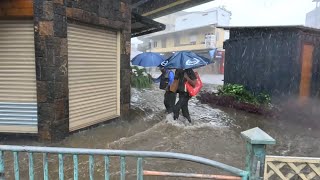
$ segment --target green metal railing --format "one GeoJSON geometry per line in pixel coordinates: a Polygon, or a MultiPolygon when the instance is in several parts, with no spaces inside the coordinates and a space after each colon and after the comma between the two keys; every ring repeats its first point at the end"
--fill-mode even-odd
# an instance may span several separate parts
{"type": "MultiPolygon", "coordinates": [[[[20,179],[19,154],[23,152],[28,154],[28,175],[30,180],[35,180],[34,161],[34,154],[43,154],[43,180],[49,180],[49,172],[48,155],[58,155],[58,178],[55,179],[63,180],[65,175],[64,160],[64,156],[72,156],[73,166],[73,174],[74,180],[79,180],[79,156],[89,156],[89,179],[94,180],[95,156],[103,156],[104,178],[106,180],[110,180],[110,157],[119,157],[120,161],[120,179],[125,180],[126,176],[126,158],[128,157],[135,158],[137,170],[136,174],[137,180],[143,180],[144,175],[149,176],[183,177],[189,178],[224,179],[234,180],[238,179],[247,180],[260,180],[264,179],[265,156],[266,152],[266,145],[275,144],[276,141],[270,136],[259,128],[255,128],[242,132],[241,135],[245,138],[247,151],[246,156],[246,171],[228,165],[201,157],[186,154],[166,152],[142,151],[107,150],[101,149],[62,148],[54,147],[43,147],[21,146],[16,146],[0,145],[0,180],[4,180],[7,174],[10,170],[5,169],[7,163],[13,164],[14,176],[16,180],[20,179]],[[213,175],[203,174],[180,173],[170,172],[145,171],[143,170],[144,160],[150,158],[159,158],[183,160],[196,163],[223,170],[236,176],[213,175]],[[12,162],[4,157],[5,152],[7,156],[12,154],[13,158],[12,162]]],[[[36,162],[40,162],[37,159],[36,162]]],[[[99,179],[103,179],[100,176],[99,179]]]]}
{"type": "MultiPolygon", "coordinates": [[[[141,151],[108,150],[98,149],[65,148],[51,147],[15,146],[0,145],[0,180],[4,180],[6,171],[5,164],[4,153],[12,153],[13,155],[14,176],[16,180],[20,179],[19,157],[19,153],[23,152],[28,154],[29,178],[31,180],[35,180],[34,165],[34,154],[39,154],[40,152],[43,156],[43,180],[49,180],[48,154],[54,154],[58,155],[58,164],[59,180],[64,180],[64,155],[72,155],[73,159],[73,174],[74,180],[79,180],[79,174],[78,159],[80,155],[89,155],[89,174],[90,180],[94,180],[94,156],[99,155],[104,157],[104,180],[110,180],[110,157],[120,157],[120,179],[125,180],[126,176],[126,157],[134,157],[137,161],[137,173],[136,171],[137,180],[143,180],[144,173],[143,168],[143,160],[147,158],[160,158],[175,159],[198,163],[201,164],[220,169],[233,174],[237,176],[238,178],[230,176],[225,179],[239,179],[248,180],[248,172],[239,169],[225,164],[204,158],[191,155],[177,153],[165,152],[141,151]]],[[[180,173],[181,176],[187,177],[193,175],[186,173],[187,174],[180,173]]],[[[172,173],[171,175],[177,175],[177,173],[172,173]]],[[[166,174],[170,176],[170,172],[166,174]]]]}

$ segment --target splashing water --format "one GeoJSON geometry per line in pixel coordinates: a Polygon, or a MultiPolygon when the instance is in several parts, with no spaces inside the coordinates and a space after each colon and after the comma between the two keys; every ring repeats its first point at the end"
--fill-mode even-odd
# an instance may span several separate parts
{"type": "MultiPolygon", "coordinates": [[[[320,132],[315,127],[304,126],[282,119],[273,119],[247,113],[227,108],[215,107],[200,103],[196,98],[192,98],[189,102],[189,109],[191,117],[193,121],[191,124],[182,116],[177,120],[173,120],[172,114],[166,114],[163,106],[164,91],[160,90],[156,87],[145,90],[132,89],[132,109],[128,118],[116,121],[71,135],[63,141],[55,144],[43,144],[33,141],[13,142],[15,141],[3,141],[0,143],[7,144],[44,145],[71,147],[113,149],[144,150],[159,151],[178,152],[201,156],[228,164],[236,167],[243,168],[245,159],[245,142],[240,136],[240,132],[257,126],[265,131],[277,140],[277,145],[268,147],[268,154],[275,155],[298,156],[320,156],[319,140],[320,132]]],[[[169,160],[145,160],[145,167],[150,170],[215,173],[209,168],[179,161],[170,161],[169,160]]],[[[135,161],[128,160],[128,165],[133,165],[127,168],[129,173],[135,173],[135,161]]],[[[119,175],[118,160],[113,160],[115,166],[112,173],[115,177],[119,175]]],[[[96,170],[102,173],[104,167],[98,163],[96,170]]],[[[204,88],[214,90],[216,86],[207,86],[204,88]]],[[[87,164],[88,160],[84,159],[82,164],[87,164]]],[[[87,168],[83,168],[82,173],[86,173],[87,168]]],[[[72,176],[72,167],[65,168],[69,169],[72,176]]],[[[13,169],[9,165],[8,168],[13,169]]]]}

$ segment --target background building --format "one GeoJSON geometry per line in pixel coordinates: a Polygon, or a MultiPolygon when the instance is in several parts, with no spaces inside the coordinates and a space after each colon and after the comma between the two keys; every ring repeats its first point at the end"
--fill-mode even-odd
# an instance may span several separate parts
{"type": "MultiPolygon", "coordinates": [[[[168,57],[172,55],[172,53],[179,51],[192,51],[207,58],[211,58],[209,52],[210,50],[214,49],[223,50],[223,42],[229,37],[229,32],[223,29],[216,27],[221,26],[229,26],[231,18],[231,13],[222,7],[218,7],[202,12],[180,12],[156,19],[155,20],[166,25],[166,30],[148,35],[139,38],[142,42],[139,46],[139,51],[146,52],[156,52],[168,57]]],[[[215,67],[211,66],[206,67],[207,71],[212,71],[219,72],[219,67],[215,67]]]]}
{"type": "Polygon", "coordinates": [[[316,3],[316,8],[310,12],[308,14],[307,12],[306,21],[305,25],[309,27],[318,28],[320,28],[320,0],[314,0],[312,1],[316,3]]]}
{"type": "Polygon", "coordinates": [[[145,36],[139,38],[143,43],[139,45],[139,51],[147,51],[156,52],[164,54],[169,54],[173,52],[185,50],[191,50],[197,53],[201,53],[206,56],[209,55],[208,51],[214,48],[223,49],[223,44],[224,40],[228,38],[228,32],[222,29],[217,28],[217,26],[228,26],[230,23],[231,13],[223,8],[216,8],[203,12],[180,12],[156,19],[155,20],[162,23],[166,25],[166,30],[160,32],[145,36]],[[205,42],[208,35],[215,38],[214,44],[208,46],[205,42]]]}

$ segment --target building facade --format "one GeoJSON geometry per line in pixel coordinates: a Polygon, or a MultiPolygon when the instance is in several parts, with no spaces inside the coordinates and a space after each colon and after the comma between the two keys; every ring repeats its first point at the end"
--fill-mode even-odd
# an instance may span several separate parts
{"type": "Polygon", "coordinates": [[[149,35],[138,38],[144,43],[140,45],[140,51],[150,51],[154,52],[165,53],[186,50],[206,50],[214,48],[223,49],[223,42],[228,36],[228,31],[216,27],[219,26],[228,26],[230,22],[231,17],[231,13],[223,8],[216,8],[203,12],[181,12],[172,14],[161,18],[155,19],[157,21],[166,24],[166,30],[149,35]],[[210,47],[206,46],[205,42],[207,35],[213,35],[215,38],[215,45],[210,47]]]}
{"type": "Polygon", "coordinates": [[[209,50],[214,48],[223,49],[223,45],[225,33],[224,29],[217,28],[213,26],[206,26],[192,29],[188,29],[180,31],[176,31],[169,33],[158,35],[153,36],[152,39],[148,43],[150,48],[146,51],[161,53],[162,54],[169,54],[173,52],[182,51],[193,51],[199,53],[205,53],[209,54],[209,50]],[[209,46],[206,42],[206,38],[209,34],[214,37],[214,44],[209,46]]]}
{"type": "Polygon", "coordinates": [[[131,8],[128,0],[79,1],[67,0],[3,0],[0,3],[0,129],[0,133],[21,133],[34,134],[45,140],[54,140],[66,137],[69,133],[98,123],[116,118],[129,109],[130,99],[130,79],[126,75],[130,73],[131,8]]]}
{"type": "Polygon", "coordinates": [[[0,134],[6,133],[19,134],[32,134],[44,140],[54,141],[66,137],[69,133],[126,115],[130,107],[130,76],[131,72],[130,61],[131,38],[163,30],[165,26],[149,18],[155,17],[207,2],[209,0],[189,1],[177,3],[167,0],[101,0],[97,1],[93,0],[0,0],[0,134]],[[170,8],[163,8],[163,6],[170,6],[170,8]]]}

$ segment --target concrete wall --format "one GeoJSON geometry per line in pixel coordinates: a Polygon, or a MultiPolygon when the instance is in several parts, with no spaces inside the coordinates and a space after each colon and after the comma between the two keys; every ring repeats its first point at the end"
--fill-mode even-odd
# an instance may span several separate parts
{"type": "Polygon", "coordinates": [[[129,0],[102,0],[98,1],[86,0],[73,1],[75,0],[34,0],[34,15],[35,35],[37,86],[38,96],[39,138],[46,140],[57,140],[66,137],[69,132],[69,117],[68,72],[67,30],[68,22],[79,23],[89,26],[99,26],[113,29],[121,32],[121,112],[122,116],[128,111],[130,102],[130,69],[130,49],[131,27],[131,13],[129,0]]]}

